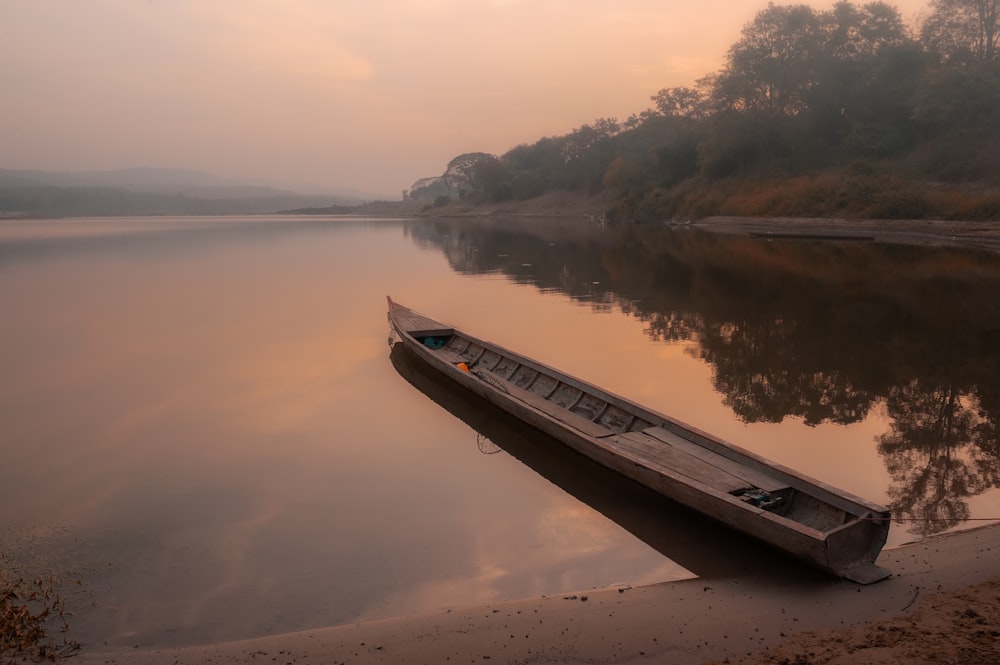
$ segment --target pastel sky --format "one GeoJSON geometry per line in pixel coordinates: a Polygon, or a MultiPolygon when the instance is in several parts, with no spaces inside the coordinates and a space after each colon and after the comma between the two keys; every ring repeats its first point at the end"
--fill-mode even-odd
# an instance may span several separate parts
{"type": "MultiPolygon", "coordinates": [[[[0,0],[0,169],[97,170],[147,166],[199,169],[226,176],[351,189],[395,195],[421,177],[440,174],[452,157],[471,150],[501,154],[516,145],[567,132],[602,116],[624,119],[651,106],[650,97],[660,88],[685,85],[719,68],[742,26],[767,4],[762,0],[231,0],[0,0]]],[[[910,20],[927,5],[925,0],[898,0],[892,3],[910,20]]],[[[829,9],[833,2],[812,2],[818,8],[829,9]]]]}

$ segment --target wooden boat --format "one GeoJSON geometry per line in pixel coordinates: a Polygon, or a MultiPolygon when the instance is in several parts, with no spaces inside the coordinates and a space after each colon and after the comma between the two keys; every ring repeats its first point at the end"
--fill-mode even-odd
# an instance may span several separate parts
{"type": "Polygon", "coordinates": [[[526,357],[415,312],[388,299],[388,319],[399,340],[426,363],[469,390],[597,462],[676,501],[836,575],[865,585],[887,578],[891,572],[874,563],[886,540],[891,516],[887,509],[762,458],[751,452],[526,357]]]}
{"type": "Polygon", "coordinates": [[[750,575],[758,582],[810,584],[826,580],[824,573],[810,566],[800,566],[786,554],[657,493],[575,451],[541,431],[469,391],[437,370],[401,343],[392,345],[389,360],[397,373],[427,398],[465,424],[471,429],[467,440],[457,443],[476,448],[485,456],[502,451],[575,499],[613,522],[639,540],[699,578],[706,580],[750,575]]]}

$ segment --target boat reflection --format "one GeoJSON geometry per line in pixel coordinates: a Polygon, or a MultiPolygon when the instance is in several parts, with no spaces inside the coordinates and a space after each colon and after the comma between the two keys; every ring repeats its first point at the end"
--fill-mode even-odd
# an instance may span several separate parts
{"type": "Polygon", "coordinates": [[[614,522],[658,552],[701,578],[749,577],[829,585],[831,579],[799,561],[711,520],[636,483],[592,461],[482,399],[463,390],[431,370],[401,344],[395,344],[389,358],[399,374],[422,393],[473,429],[477,446],[486,454],[505,451],[552,483],[614,522]]]}

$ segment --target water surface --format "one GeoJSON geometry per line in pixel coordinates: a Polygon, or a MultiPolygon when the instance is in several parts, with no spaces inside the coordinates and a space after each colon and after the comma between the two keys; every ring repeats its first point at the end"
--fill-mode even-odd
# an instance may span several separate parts
{"type": "Polygon", "coordinates": [[[82,579],[74,630],[85,642],[150,646],[203,643],[514,598],[712,575],[769,574],[754,562],[779,557],[589,465],[494,410],[461,396],[388,350],[384,295],[657,409],[895,510],[889,546],[1000,515],[1000,362],[1000,262],[993,254],[851,243],[771,242],[672,229],[606,228],[574,220],[400,220],[256,217],[0,221],[0,448],[0,547],[22,564],[59,570],[82,579]]]}

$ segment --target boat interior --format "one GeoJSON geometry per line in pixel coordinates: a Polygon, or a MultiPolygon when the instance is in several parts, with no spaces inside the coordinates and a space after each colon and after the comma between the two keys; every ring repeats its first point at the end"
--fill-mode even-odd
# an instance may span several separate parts
{"type": "Polygon", "coordinates": [[[752,459],[741,459],[738,452],[707,441],[695,441],[700,437],[653,414],[620,401],[616,403],[583,385],[548,373],[543,368],[506,354],[450,329],[412,333],[415,339],[441,359],[580,432],[598,439],[617,454],[653,470],[672,475],[682,475],[714,490],[734,497],[751,508],[769,512],[821,532],[829,532],[868,514],[863,509],[854,512],[833,504],[807,491],[809,487],[802,483],[795,486],[783,475],[752,459]]]}

